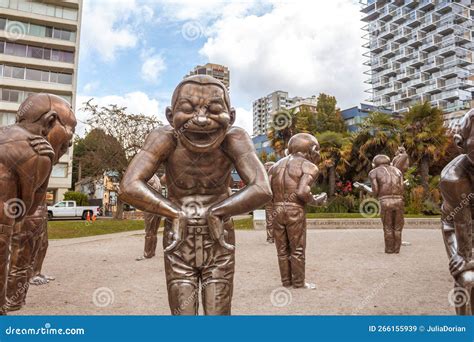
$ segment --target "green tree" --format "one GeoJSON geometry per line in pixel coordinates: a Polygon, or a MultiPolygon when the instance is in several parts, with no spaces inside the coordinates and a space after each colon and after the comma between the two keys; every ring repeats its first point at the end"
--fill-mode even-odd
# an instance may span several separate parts
{"type": "Polygon", "coordinates": [[[320,93],[317,99],[317,106],[316,104],[317,113],[315,119],[313,131],[320,133],[326,131],[338,132],[343,133],[347,131],[345,123],[340,110],[337,106],[337,102],[335,97],[322,93],[320,93]]]}
{"type": "Polygon", "coordinates": [[[359,125],[359,130],[352,135],[352,148],[349,159],[351,164],[349,177],[357,181],[366,179],[371,167],[372,159],[378,154],[385,154],[392,158],[400,144],[400,121],[393,118],[391,115],[378,112],[371,112],[359,125]]]}
{"type": "Polygon", "coordinates": [[[326,131],[316,135],[320,145],[321,162],[320,163],[320,170],[323,175],[326,178],[328,187],[328,196],[331,197],[335,194],[336,172],[337,171],[345,172],[348,162],[345,158],[346,156],[345,152],[351,145],[349,138],[342,133],[326,131]]]}
{"type": "Polygon", "coordinates": [[[428,102],[413,105],[405,114],[403,118],[403,123],[404,127],[403,134],[403,141],[412,162],[417,164],[417,172],[420,177],[421,184],[424,190],[425,196],[430,197],[429,186],[429,169],[432,164],[442,158],[447,148],[449,141],[446,129],[443,123],[443,114],[442,110],[436,107],[432,107],[428,102]]]}
{"type": "Polygon", "coordinates": [[[88,204],[88,197],[87,195],[80,192],[70,191],[66,191],[68,192],[64,193],[64,200],[69,201],[75,201],[77,206],[87,206],[88,204]]]}

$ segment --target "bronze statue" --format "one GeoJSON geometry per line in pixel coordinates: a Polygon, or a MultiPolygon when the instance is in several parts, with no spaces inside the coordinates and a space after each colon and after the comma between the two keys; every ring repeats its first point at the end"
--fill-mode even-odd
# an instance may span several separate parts
{"type": "MultiPolygon", "coordinates": [[[[273,216],[273,208],[271,200],[270,202],[269,202],[265,205],[265,209],[266,227],[267,237],[266,241],[271,244],[274,243],[273,230],[272,226],[273,216]]],[[[264,165],[265,169],[268,173],[270,169],[275,163],[273,162],[266,162],[264,165]]]]}
{"type": "Polygon", "coordinates": [[[442,229],[444,241],[449,261],[449,269],[454,279],[454,287],[452,296],[457,299],[453,301],[458,315],[472,315],[474,311],[474,260],[472,259],[473,237],[472,231],[473,227],[472,222],[474,211],[473,199],[474,195],[474,110],[470,109],[463,118],[454,137],[455,143],[462,154],[453,159],[441,172],[440,189],[443,201],[442,206],[442,229]]]}
{"type": "Polygon", "coordinates": [[[0,128],[0,185],[3,190],[0,195],[0,204],[4,209],[0,214],[0,224],[1,228],[0,239],[0,303],[2,312],[18,309],[24,296],[21,292],[26,292],[28,285],[28,278],[29,254],[31,254],[31,244],[27,242],[29,233],[27,228],[22,221],[27,215],[33,215],[37,208],[45,199],[49,177],[53,166],[68,149],[73,135],[76,122],[74,115],[69,104],[58,96],[42,93],[29,96],[20,106],[17,113],[17,120],[16,124],[0,128]],[[8,292],[9,296],[7,301],[7,276],[9,286],[12,290],[8,292]]]}
{"type": "Polygon", "coordinates": [[[147,138],[142,149],[129,165],[121,184],[121,199],[137,208],[166,218],[163,239],[165,268],[171,313],[175,315],[197,315],[200,291],[205,315],[230,315],[235,262],[234,249],[234,232],[231,216],[247,213],[263,205],[271,199],[271,192],[266,172],[258,158],[250,137],[243,129],[231,126],[235,120],[235,110],[231,107],[227,89],[220,81],[208,75],[196,75],[184,79],[176,88],[173,94],[170,107],[165,110],[170,125],[155,130],[147,138]],[[147,182],[156,172],[160,165],[164,165],[167,179],[168,199],[148,186],[147,182]],[[229,188],[231,172],[234,167],[246,185],[243,189],[232,195],[229,188]]]}
{"type": "Polygon", "coordinates": [[[399,146],[394,158],[393,159],[391,165],[399,169],[402,173],[403,174],[405,174],[409,167],[409,157],[404,147],[403,146],[399,146]]]}
{"type": "Polygon", "coordinates": [[[273,220],[272,224],[280,271],[282,285],[286,287],[292,286],[296,288],[315,288],[315,284],[305,283],[306,220],[305,205],[319,206],[325,204],[327,199],[326,192],[316,196],[311,193],[311,187],[318,175],[319,170],[316,165],[320,160],[319,149],[319,143],[315,137],[306,133],[300,133],[293,136],[288,142],[288,155],[274,164],[269,171],[270,182],[273,195],[273,220]]]}
{"type": "Polygon", "coordinates": [[[404,182],[402,172],[394,166],[390,166],[390,158],[385,155],[376,155],[372,161],[373,170],[370,171],[369,176],[371,187],[361,183],[355,182],[354,186],[362,188],[370,194],[378,198],[380,206],[380,213],[383,225],[385,245],[385,253],[399,253],[402,241],[402,231],[404,224],[404,182]]]}
{"type": "MultiPolygon", "coordinates": [[[[155,256],[155,254],[157,243],[157,235],[161,220],[161,216],[146,212],[144,213],[145,233],[145,242],[144,251],[143,255],[135,259],[138,261],[151,258],[155,256]]],[[[162,189],[161,183],[159,178],[156,174],[148,181],[148,185],[154,190],[159,193],[161,193],[162,189]]]]}

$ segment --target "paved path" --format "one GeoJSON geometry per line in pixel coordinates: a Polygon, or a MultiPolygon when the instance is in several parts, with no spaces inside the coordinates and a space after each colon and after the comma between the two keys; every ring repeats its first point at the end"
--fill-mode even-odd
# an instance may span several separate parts
{"type": "MultiPolygon", "coordinates": [[[[278,314],[361,314],[365,315],[404,314],[422,314],[446,315],[455,313],[448,303],[448,294],[453,284],[447,269],[447,260],[440,232],[436,230],[405,230],[404,241],[410,241],[413,245],[402,247],[401,255],[387,255],[383,253],[383,239],[381,230],[308,230],[307,279],[317,284],[317,290],[291,290],[289,294],[285,292],[274,292],[273,304],[271,298],[272,291],[280,291],[275,246],[265,244],[265,231],[237,231],[237,260],[233,306],[233,314],[247,315],[278,314]]],[[[138,232],[128,232],[101,236],[51,241],[44,269],[46,273],[56,276],[57,280],[41,287],[31,286],[27,301],[27,306],[16,314],[55,314],[80,315],[101,314],[165,315],[169,314],[164,276],[162,250],[159,245],[155,259],[138,262],[134,260],[142,251],[144,235],[138,232]],[[95,302],[100,305],[94,304],[93,293],[102,287],[106,288],[95,302]],[[104,307],[99,306],[106,301],[111,293],[114,302],[104,307]]]]}

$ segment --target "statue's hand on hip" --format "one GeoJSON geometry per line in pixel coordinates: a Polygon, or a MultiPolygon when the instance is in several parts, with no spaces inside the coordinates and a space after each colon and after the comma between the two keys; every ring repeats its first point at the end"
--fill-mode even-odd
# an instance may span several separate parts
{"type": "Polygon", "coordinates": [[[165,248],[164,252],[170,252],[178,248],[184,240],[185,236],[184,235],[187,225],[187,220],[186,215],[183,211],[179,211],[176,218],[172,220],[172,229],[169,233],[171,237],[171,243],[165,248]]]}
{"type": "Polygon", "coordinates": [[[213,213],[212,209],[211,209],[208,214],[208,222],[210,234],[212,238],[216,241],[223,247],[229,250],[234,250],[235,246],[231,244],[229,244],[225,241],[225,237],[224,222],[222,218],[218,216],[213,213]]]}

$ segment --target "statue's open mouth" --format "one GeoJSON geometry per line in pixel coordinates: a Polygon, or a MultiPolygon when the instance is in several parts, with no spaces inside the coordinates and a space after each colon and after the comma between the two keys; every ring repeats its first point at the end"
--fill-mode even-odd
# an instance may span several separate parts
{"type": "Polygon", "coordinates": [[[199,147],[206,147],[211,146],[218,140],[222,133],[220,129],[208,130],[195,130],[187,129],[182,132],[182,136],[191,144],[199,147]]]}

